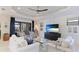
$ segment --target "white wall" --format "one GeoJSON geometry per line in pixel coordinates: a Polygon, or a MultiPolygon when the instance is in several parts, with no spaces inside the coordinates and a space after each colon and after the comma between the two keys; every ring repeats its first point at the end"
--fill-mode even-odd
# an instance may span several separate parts
{"type": "Polygon", "coordinates": [[[26,22],[32,23],[32,19],[20,17],[15,17],[16,22],[17,21],[26,22]]]}
{"type": "Polygon", "coordinates": [[[5,15],[1,14],[0,17],[1,29],[1,41],[3,38],[3,34],[6,33],[10,33],[10,16],[5,15]],[[4,26],[7,25],[7,27],[4,26]]]}
{"type": "MultiPolygon", "coordinates": [[[[69,7],[66,9],[60,11],[54,14],[50,14],[50,15],[44,17],[46,18],[45,25],[48,24],[53,23],[51,24],[57,23],[55,24],[60,24],[60,33],[61,33],[63,38],[67,37],[68,35],[72,35],[73,38],[78,39],[79,39],[79,30],[78,33],[77,34],[73,33],[68,33],[67,26],[66,21],[67,23],[67,18],[74,17],[75,17],[79,16],[79,7],[75,6],[76,7],[69,7]]],[[[79,29],[79,25],[78,28],[79,29]]],[[[44,26],[44,28],[45,28],[45,27],[44,26]]]]}

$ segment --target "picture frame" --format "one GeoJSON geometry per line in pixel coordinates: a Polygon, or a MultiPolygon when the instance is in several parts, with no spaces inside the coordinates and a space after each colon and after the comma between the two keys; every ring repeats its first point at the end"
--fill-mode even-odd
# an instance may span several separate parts
{"type": "Polygon", "coordinates": [[[67,26],[78,26],[79,24],[79,17],[70,17],[72,18],[68,18],[67,21],[67,26]]]}

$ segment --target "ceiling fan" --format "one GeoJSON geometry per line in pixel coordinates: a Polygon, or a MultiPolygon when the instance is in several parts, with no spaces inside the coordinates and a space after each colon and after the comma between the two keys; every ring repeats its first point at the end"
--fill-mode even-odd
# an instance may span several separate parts
{"type": "Polygon", "coordinates": [[[37,9],[28,8],[29,10],[37,12],[38,15],[41,11],[42,12],[49,10],[47,9],[40,9],[38,5],[37,8],[37,9]]]}

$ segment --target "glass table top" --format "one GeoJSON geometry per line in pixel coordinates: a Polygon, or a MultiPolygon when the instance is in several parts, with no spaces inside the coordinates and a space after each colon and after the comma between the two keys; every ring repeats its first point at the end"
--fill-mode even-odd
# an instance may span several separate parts
{"type": "Polygon", "coordinates": [[[65,52],[61,50],[54,47],[52,47],[48,45],[46,45],[40,44],[39,48],[39,52],[65,52]]]}

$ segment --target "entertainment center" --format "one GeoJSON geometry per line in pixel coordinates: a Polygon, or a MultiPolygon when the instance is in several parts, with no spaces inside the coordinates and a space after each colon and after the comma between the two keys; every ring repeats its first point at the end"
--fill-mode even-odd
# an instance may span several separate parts
{"type": "Polygon", "coordinates": [[[46,32],[44,34],[45,39],[48,39],[54,41],[58,40],[59,37],[60,39],[61,35],[59,32],[59,24],[47,24],[46,27],[46,32]]]}

